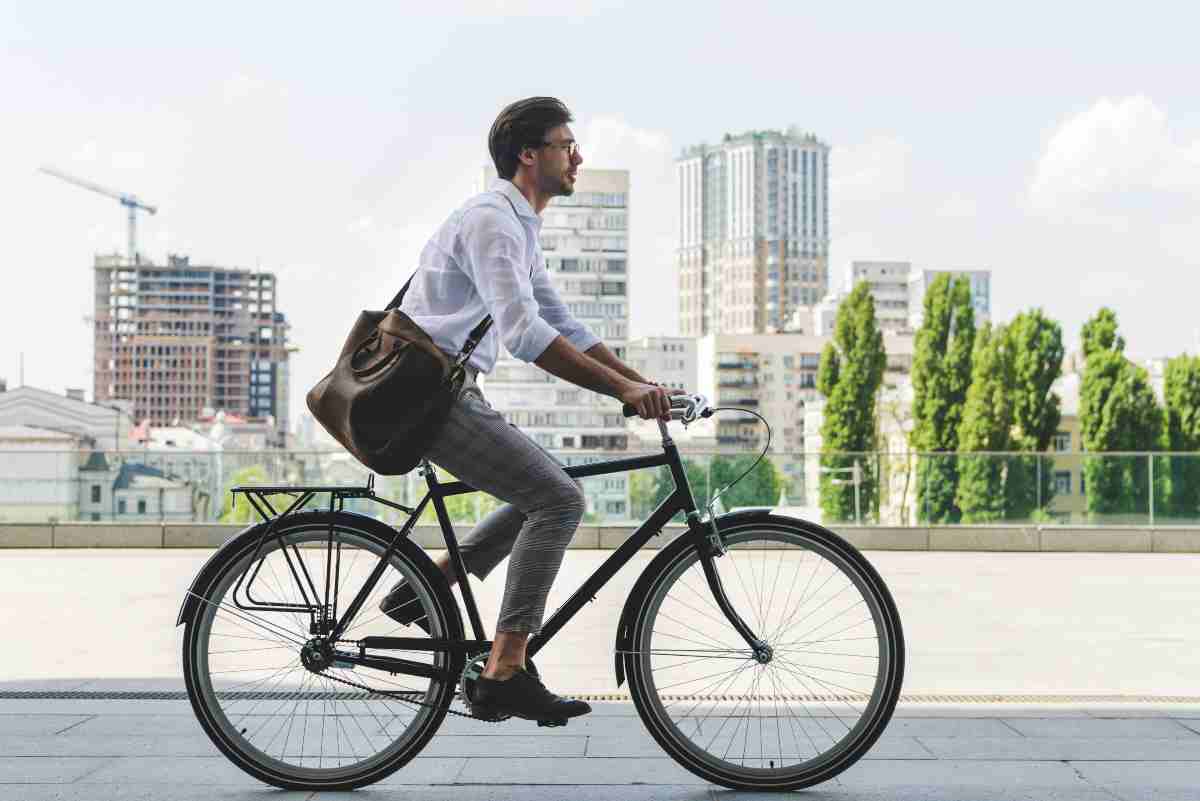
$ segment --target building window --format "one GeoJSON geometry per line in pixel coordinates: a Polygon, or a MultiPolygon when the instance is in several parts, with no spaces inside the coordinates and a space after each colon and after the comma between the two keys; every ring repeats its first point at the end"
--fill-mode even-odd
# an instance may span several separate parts
{"type": "Polygon", "coordinates": [[[126,504],[126,500],[122,499],[118,501],[118,514],[126,515],[127,508],[126,504]]]}
{"type": "Polygon", "coordinates": [[[143,499],[139,499],[137,503],[137,514],[146,514],[146,501],[143,499]]]}
{"type": "Polygon", "coordinates": [[[91,487],[91,503],[101,503],[101,485],[92,484],[91,487]]]}
{"type": "Polygon", "coordinates": [[[1071,473],[1068,471],[1056,471],[1054,474],[1054,484],[1055,494],[1064,496],[1071,494],[1071,473]]]}
{"type": "Polygon", "coordinates": [[[92,512],[89,519],[93,522],[99,522],[101,518],[99,513],[92,512]]]}
{"type": "Polygon", "coordinates": [[[1071,444],[1071,437],[1069,432],[1063,432],[1059,431],[1053,436],[1052,443],[1053,450],[1057,452],[1066,452],[1070,450],[1071,444]]]}

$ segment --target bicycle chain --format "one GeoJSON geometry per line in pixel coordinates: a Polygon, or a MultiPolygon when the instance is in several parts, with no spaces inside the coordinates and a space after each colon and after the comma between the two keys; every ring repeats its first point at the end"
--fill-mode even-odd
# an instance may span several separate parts
{"type": "MultiPolygon", "coordinates": [[[[394,698],[396,700],[406,703],[423,706],[433,709],[438,709],[437,705],[405,698],[393,691],[377,689],[352,681],[323,672],[318,674],[333,681],[341,683],[361,689],[377,695],[394,698]]],[[[482,718],[470,713],[465,713],[448,708],[444,711],[448,714],[459,716],[485,723],[500,723],[507,719],[490,719],[482,718]]],[[[455,699],[461,698],[464,694],[456,691],[455,699]]]]}

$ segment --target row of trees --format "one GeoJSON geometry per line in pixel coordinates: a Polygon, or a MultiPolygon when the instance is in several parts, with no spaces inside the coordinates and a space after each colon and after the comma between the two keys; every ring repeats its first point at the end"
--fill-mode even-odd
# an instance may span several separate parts
{"type": "MultiPolygon", "coordinates": [[[[1061,374],[1064,352],[1061,326],[1038,309],[1022,312],[1006,325],[976,325],[968,279],[943,275],[932,281],[924,300],[924,320],[916,335],[912,375],[912,428],[907,443],[918,455],[915,482],[918,519],[936,524],[1040,518],[1054,496],[1053,471],[1046,453],[1061,422],[1061,400],[1051,389],[1061,374]]],[[[833,338],[822,355],[816,384],[826,400],[822,436],[820,502],[829,519],[846,520],[855,517],[855,492],[866,516],[878,515],[881,480],[888,472],[874,454],[881,444],[878,403],[886,357],[868,285],[856,285],[840,309],[833,338]],[[863,469],[857,487],[845,477],[856,461],[863,469]]],[[[1113,311],[1103,308],[1082,329],[1084,364],[1079,405],[1083,449],[1092,454],[1119,451],[1196,451],[1200,446],[1200,357],[1181,356],[1167,363],[1163,408],[1159,406],[1145,370],[1127,360],[1113,311]]],[[[1144,458],[1088,456],[1084,468],[1089,512],[1103,514],[1131,513],[1147,509],[1153,468],[1156,507],[1176,516],[1200,516],[1200,457],[1162,457],[1157,468],[1144,458]]]]}

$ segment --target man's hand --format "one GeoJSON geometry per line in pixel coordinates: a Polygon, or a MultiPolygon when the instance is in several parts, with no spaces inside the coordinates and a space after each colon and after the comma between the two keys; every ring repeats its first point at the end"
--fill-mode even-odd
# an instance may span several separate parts
{"type": "Polygon", "coordinates": [[[670,405],[669,396],[674,395],[686,394],[684,390],[676,389],[668,389],[659,385],[631,382],[627,388],[621,392],[619,397],[622,402],[634,407],[641,418],[646,420],[659,419],[665,422],[670,420],[670,405]]]}

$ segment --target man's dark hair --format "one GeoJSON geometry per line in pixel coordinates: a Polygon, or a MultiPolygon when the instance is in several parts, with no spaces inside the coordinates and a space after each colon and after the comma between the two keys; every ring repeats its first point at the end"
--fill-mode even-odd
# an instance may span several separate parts
{"type": "Polygon", "coordinates": [[[516,173],[520,151],[528,147],[539,147],[544,143],[547,132],[551,129],[573,121],[573,117],[564,103],[554,97],[532,97],[514,102],[502,110],[491,127],[488,143],[490,154],[499,176],[510,180],[516,173]]]}

